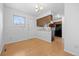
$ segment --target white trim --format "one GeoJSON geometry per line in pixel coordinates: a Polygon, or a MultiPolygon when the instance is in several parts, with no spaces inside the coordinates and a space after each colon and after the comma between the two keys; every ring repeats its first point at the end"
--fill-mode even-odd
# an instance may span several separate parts
{"type": "Polygon", "coordinates": [[[77,54],[66,49],[64,49],[64,51],[76,56],[77,56],[77,54]]]}

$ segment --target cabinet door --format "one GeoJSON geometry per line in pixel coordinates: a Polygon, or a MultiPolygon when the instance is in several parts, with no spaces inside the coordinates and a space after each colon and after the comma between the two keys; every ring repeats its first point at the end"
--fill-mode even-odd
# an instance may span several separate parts
{"type": "Polygon", "coordinates": [[[44,18],[37,19],[37,26],[42,27],[46,24],[48,24],[52,19],[52,15],[47,16],[43,17],[44,18]]]}

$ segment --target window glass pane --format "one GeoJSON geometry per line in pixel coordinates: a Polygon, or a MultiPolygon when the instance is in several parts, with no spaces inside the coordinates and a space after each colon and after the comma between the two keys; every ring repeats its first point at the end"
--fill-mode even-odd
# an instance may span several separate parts
{"type": "Polygon", "coordinates": [[[19,25],[23,25],[25,20],[25,18],[20,16],[14,16],[13,19],[14,24],[19,25]]]}

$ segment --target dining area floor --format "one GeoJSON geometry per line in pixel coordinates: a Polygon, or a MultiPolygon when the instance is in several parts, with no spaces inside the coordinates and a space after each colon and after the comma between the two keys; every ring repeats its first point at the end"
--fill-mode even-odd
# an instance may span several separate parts
{"type": "Polygon", "coordinates": [[[7,44],[5,45],[1,54],[1,56],[73,56],[73,55],[69,53],[64,51],[64,44],[62,39],[58,37],[55,37],[54,40],[55,41],[53,41],[50,43],[49,43],[46,41],[41,40],[37,38],[35,38],[28,40],[21,41],[9,44],[7,44]]]}

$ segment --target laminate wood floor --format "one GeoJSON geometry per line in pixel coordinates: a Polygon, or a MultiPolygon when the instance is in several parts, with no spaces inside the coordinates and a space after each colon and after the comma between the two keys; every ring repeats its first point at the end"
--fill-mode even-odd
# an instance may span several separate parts
{"type": "Polygon", "coordinates": [[[26,40],[18,42],[5,45],[3,50],[1,54],[3,56],[72,56],[72,54],[70,54],[64,51],[64,45],[61,38],[55,37],[55,40],[51,43],[49,43],[45,41],[35,38],[28,40],[26,40]]]}

